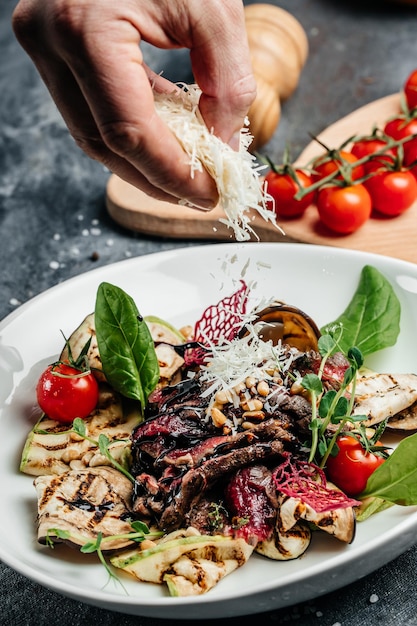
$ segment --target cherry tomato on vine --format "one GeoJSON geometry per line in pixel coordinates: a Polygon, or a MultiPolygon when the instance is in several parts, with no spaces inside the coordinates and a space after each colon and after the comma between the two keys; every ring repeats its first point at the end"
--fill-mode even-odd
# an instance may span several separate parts
{"type": "MultiPolygon", "coordinates": [[[[385,460],[384,455],[370,451],[368,452],[359,440],[353,436],[349,435],[341,435],[337,440],[338,453],[334,456],[328,456],[326,467],[326,474],[329,480],[349,496],[358,496],[365,488],[369,477],[385,460]]],[[[378,442],[372,447],[381,446],[378,442]]]]}
{"type": "Polygon", "coordinates": [[[384,129],[385,134],[392,138],[396,140],[400,140],[410,136],[411,135],[417,135],[417,117],[416,117],[399,116],[395,118],[388,121],[385,126],[384,129]]]}
{"type": "Polygon", "coordinates": [[[392,170],[378,172],[366,181],[365,185],[372,199],[372,207],[381,214],[392,217],[397,216],[405,212],[417,199],[417,180],[409,170],[392,170]]]}
{"type": "Polygon", "coordinates": [[[359,160],[368,156],[369,160],[363,164],[364,174],[386,167],[387,164],[394,164],[396,151],[394,148],[387,148],[387,142],[380,138],[369,136],[371,137],[364,137],[355,141],[352,146],[351,153],[359,160]],[[383,152],[383,154],[372,156],[378,152],[383,152]]]}
{"type": "Polygon", "coordinates": [[[71,423],[76,418],[84,419],[93,411],[97,404],[99,393],[98,384],[93,374],[89,371],[83,372],[65,363],[57,363],[48,366],[39,379],[36,390],[38,403],[43,412],[51,419],[65,423],[71,423]]]}
{"type": "Polygon", "coordinates": [[[267,192],[274,199],[273,208],[279,217],[285,217],[289,218],[301,216],[308,206],[314,202],[315,196],[315,191],[308,192],[305,196],[300,199],[294,197],[300,189],[309,187],[312,183],[311,177],[302,170],[298,169],[290,171],[285,166],[282,170],[278,167],[277,171],[272,170],[265,176],[265,184],[267,192]]]}
{"type": "Polygon", "coordinates": [[[411,141],[404,145],[404,157],[403,161],[404,165],[414,176],[417,180],[417,142],[411,141]]]}
{"type": "Polygon", "coordinates": [[[404,92],[407,104],[409,109],[413,109],[417,107],[417,68],[409,75],[404,85],[404,92]]]}
{"type": "Polygon", "coordinates": [[[372,209],[371,198],[366,188],[361,184],[344,186],[335,186],[325,187],[319,191],[317,199],[317,207],[321,221],[330,229],[335,232],[341,234],[348,234],[352,233],[362,226],[370,217],[372,209]]]}
{"type": "MultiPolygon", "coordinates": [[[[364,176],[364,170],[362,165],[354,167],[354,163],[359,159],[351,152],[341,150],[339,151],[330,151],[314,160],[312,167],[312,178],[313,182],[319,181],[340,169],[346,169],[352,181],[360,179],[364,176]]],[[[342,175],[335,177],[338,179],[342,179],[342,175]]]]}

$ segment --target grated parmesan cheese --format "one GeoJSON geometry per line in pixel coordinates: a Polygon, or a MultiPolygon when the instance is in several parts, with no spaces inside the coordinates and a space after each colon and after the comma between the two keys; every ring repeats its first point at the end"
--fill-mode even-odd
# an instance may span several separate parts
{"type": "Polygon", "coordinates": [[[278,370],[282,374],[288,371],[295,355],[299,352],[295,349],[283,348],[281,343],[275,345],[270,341],[265,341],[261,339],[252,325],[248,325],[249,333],[244,337],[227,341],[219,345],[209,346],[212,354],[208,363],[200,366],[201,380],[211,383],[203,393],[203,397],[213,395],[220,390],[234,393],[234,389],[245,381],[249,377],[254,377],[257,381],[266,380],[271,380],[274,375],[270,373],[278,370]]]}
{"type": "Polygon", "coordinates": [[[218,220],[233,229],[236,240],[243,241],[250,239],[251,235],[257,236],[250,223],[253,219],[252,210],[257,212],[264,220],[272,222],[277,228],[275,212],[267,208],[266,199],[259,176],[260,166],[256,166],[254,156],[247,150],[253,140],[247,128],[241,128],[239,150],[235,151],[212,133],[205,124],[198,109],[200,90],[196,85],[183,85],[178,91],[170,94],[154,93],[155,105],[157,112],[179,141],[190,159],[191,177],[197,171],[203,171],[204,167],[215,181],[217,186],[220,202],[226,216],[218,220]]]}

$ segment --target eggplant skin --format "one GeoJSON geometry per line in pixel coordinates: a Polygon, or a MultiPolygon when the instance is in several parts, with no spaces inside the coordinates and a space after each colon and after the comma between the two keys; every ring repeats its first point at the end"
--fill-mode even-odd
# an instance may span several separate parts
{"type": "Polygon", "coordinates": [[[63,349],[60,356],[60,360],[67,360],[69,357],[68,346],[70,347],[72,355],[74,359],[78,358],[87,342],[90,341],[89,350],[88,348],[87,356],[90,367],[94,371],[97,378],[103,382],[106,380],[102,369],[102,363],[99,352],[96,334],[94,313],[90,313],[73,332],[69,338],[68,343],[63,349]]]}
{"type": "MultiPolygon", "coordinates": [[[[131,521],[131,508],[132,482],[115,468],[103,466],[68,472],[64,474],[52,476],[45,475],[35,478],[34,483],[38,500],[38,541],[42,544],[47,544],[47,537],[54,542],[61,542],[56,530],[69,532],[67,544],[81,546],[90,541],[95,541],[101,532],[103,538],[132,532],[131,521]]],[[[102,551],[113,551],[131,546],[134,542],[128,539],[112,539],[101,543],[102,551]]]]}

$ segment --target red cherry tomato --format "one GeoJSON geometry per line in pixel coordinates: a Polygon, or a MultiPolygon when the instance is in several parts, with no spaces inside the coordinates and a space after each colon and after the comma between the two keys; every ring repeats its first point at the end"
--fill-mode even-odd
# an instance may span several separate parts
{"type": "Polygon", "coordinates": [[[381,214],[394,217],[404,213],[417,200],[417,180],[410,171],[406,170],[392,171],[385,171],[379,172],[369,178],[365,183],[365,185],[372,199],[372,207],[381,214]]]}
{"type": "Polygon", "coordinates": [[[414,176],[417,180],[417,143],[413,140],[404,145],[404,159],[403,161],[404,165],[414,176]]]}
{"type": "MultiPolygon", "coordinates": [[[[331,151],[315,159],[312,166],[312,178],[313,182],[321,180],[337,171],[337,170],[346,168],[350,173],[350,177],[352,181],[360,179],[364,176],[364,168],[360,165],[355,167],[354,163],[358,160],[356,156],[350,152],[344,150],[334,153],[331,151]]],[[[335,177],[342,180],[342,175],[335,177]]]]}
{"type": "Polygon", "coordinates": [[[385,134],[392,138],[396,140],[400,140],[410,136],[411,135],[417,134],[417,117],[407,118],[409,117],[400,116],[387,122],[384,128],[385,134]]]}
{"type": "Polygon", "coordinates": [[[359,160],[368,156],[369,160],[363,164],[363,169],[366,174],[372,171],[386,167],[387,164],[393,164],[395,161],[396,150],[392,148],[387,148],[387,142],[381,139],[374,137],[365,137],[354,142],[351,149],[351,153],[359,160]],[[378,152],[384,152],[381,155],[373,156],[378,152]]]}
{"type": "Polygon", "coordinates": [[[404,92],[407,104],[409,109],[413,109],[417,107],[417,69],[410,74],[406,81],[404,85],[404,92]]]}
{"type": "Polygon", "coordinates": [[[302,170],[294,170],[294,176],[284,170],[283,172],[271,170],[265,177],[265,185],[267,193],[273,198],[274,202],[267,203],[272,205],[278,217],[284,217],[288,218],[297,217],[303,214],[307,207],[314,202],[315,196],[315,191],[307,193],[302,199],[295,199],[295,196],[300,189],[309,187],[312,183],[311,177],[302,170]]]}
{"type": "Polygon", "coordinates": [[[370,195],[366,189],[362,184],[354,184],[356,185],[341,187],[337,186],[325,187],[319,191],[317,201],[317,207],[321,221],[330,229],[335,232],[341,234],[348,234],[352,233],[362,226],[370,217],[372,208],[370,195]]]}
{"type": "Polygon", "coordinates": [[[97,404],[99,393],[98,384],[92,372],[83,372],[67,364],[57,363],[47,367],[40,377],[36,388],[38,404],[44,413],[51,419],[65,423],[71,423],[77,418],[85,419],[93,411],[97,404]]]}
{"type": "MultiPolygon", "coordinates": [[[[358,496],[365,488],[369,477],[385,460],[384,456],[367,451],[358,439],[349,435],[342,435],[337,439],[338,453],[334,456],[329,456],[326,466],[326,474],[329,480],[349,496],[358,496]]],[[[382,445],[378,443],[375,445],[382,445]]]]}

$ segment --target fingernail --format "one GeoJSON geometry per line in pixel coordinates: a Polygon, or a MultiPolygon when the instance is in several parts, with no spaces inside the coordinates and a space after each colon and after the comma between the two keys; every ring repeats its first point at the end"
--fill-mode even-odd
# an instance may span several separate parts
{"type": "Polygon", "coordinates": [[[215,200],[204,198],[191,198],[186,200],[180,200],[178,204],[189,207],[195,209],[206,211],[210,211],[210,210],[214,209],[217,203],[217,199],[215,200]]]}

